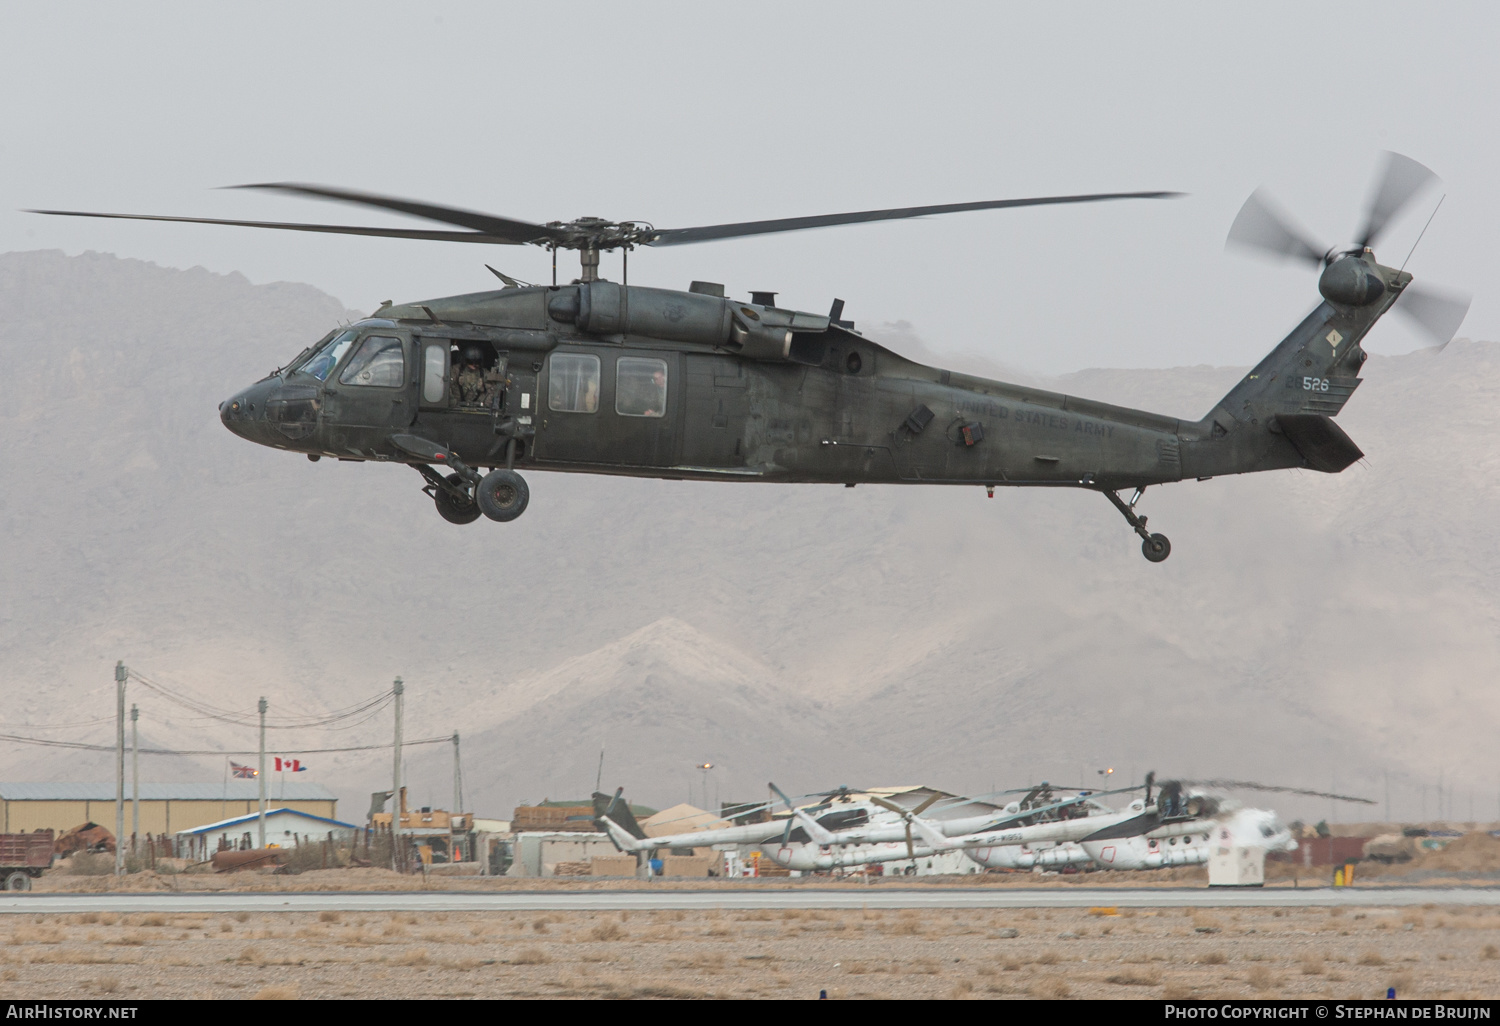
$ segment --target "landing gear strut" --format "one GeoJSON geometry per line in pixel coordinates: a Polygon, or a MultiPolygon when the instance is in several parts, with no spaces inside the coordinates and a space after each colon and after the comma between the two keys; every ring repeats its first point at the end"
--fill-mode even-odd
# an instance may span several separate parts
{"type": "Polygon", "coordinates": [[[416,468],[428,483],[422,490],[433,498],[438,513],[448,522],[456,524],[467,524],[479,519],[481,512],[474,496],[472,483],[462,472],[455,472],[444,477],[429,465],[417,464],[416,468]]]}
{"type": "Polygon", "coordinates": [[[1144,491],[1143,486],[1137,488],[1128,504],[1122,500],[1114,490],[1104,490],[1105,496],[1114,504],[1137,534],[1143,539],[1142,552],[1147,560],[1156,563],[1164,561],[1170,554],[1171,546],[1167,537],[1159,533],[1148,533],[1147,528],[1147,517],[1135,514],[1135,508],[1144,491]]]}

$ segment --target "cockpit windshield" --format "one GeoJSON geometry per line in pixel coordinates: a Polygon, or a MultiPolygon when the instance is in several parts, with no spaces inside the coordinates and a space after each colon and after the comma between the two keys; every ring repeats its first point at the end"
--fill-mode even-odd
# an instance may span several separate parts
{"type": "Polygon", "coordinates": [[[321,381],[326,380],[329,374],[345,354],[359,333],[354,328],[341,332],[326,342],[304,363],[293,369],[298,371],[310,374],[321,381]]]}

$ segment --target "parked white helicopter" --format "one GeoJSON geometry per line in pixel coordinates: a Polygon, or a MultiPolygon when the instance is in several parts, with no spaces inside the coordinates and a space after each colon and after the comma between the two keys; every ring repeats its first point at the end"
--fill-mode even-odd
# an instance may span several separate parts
{"type": "MultiPolygon", "coordinates": [[[[902,795],[861,794],[844,788],[818,796],[825,800],[810,808],[800,808],[772,785],[788,812],[763,822],[647,837],[631,816],[618,790],[614,797],[595,794],[596,817],[621,852],[644,852],[661,849],[702,847],[720,844],[764,844],[773,859],[786,865],[795,853],[794,869],[822,869],[861,864],[817,857],[820,849],[850,851],[858,846],[889,845],[889,855],[877,862],[914,856],[913,825],[905,818],[911,811],[895,803],[902,795]]],[[[1077,795],[1055,805],[1038,805],[1038,794],[1051,795],[1043,789],[1032,789],[1026,800],[1005,807],[935,791],[914,807],[920,813],[942,801],[950,818],[927,820],[938,833],[960,835],[1014,821],[1025,821],[1078,802],[1077,795]]]]}

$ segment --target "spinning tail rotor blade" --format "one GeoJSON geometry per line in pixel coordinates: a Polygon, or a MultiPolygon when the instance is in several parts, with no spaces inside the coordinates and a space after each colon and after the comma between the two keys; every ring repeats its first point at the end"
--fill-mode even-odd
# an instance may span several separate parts
{"type": "Polygon", "coordinates": [[[1413,283],[1405,288],[1393,308],[1407,317],[1432,339],[1432,344],[1437,347],[1445,346],[1454,336],[1465,319],[1471,300],[1467,295],[1436,290],[1413,283]]]}
{"type": "Polygon", "coordinates": [[[1310,241],[1304,232],[1292,226],[1290,220],[1263,189],[1256,189],[1245,202],[1231,226],[1226,243],[1246,248],[1257,249],[1283,257],[1299,260],[1316,266],[1321,264],[1327,250],[1310,241]]]}
{"type": "Polygon", "coordinates": [[[1418,162],[1401,154],[1386,151],[1385,162],[1369,201],[1365,224],[1358,238],[1360,247],[1371,247],[1388,224],[1425,186],[1437,180],[1435,173],[1418,162]]]}

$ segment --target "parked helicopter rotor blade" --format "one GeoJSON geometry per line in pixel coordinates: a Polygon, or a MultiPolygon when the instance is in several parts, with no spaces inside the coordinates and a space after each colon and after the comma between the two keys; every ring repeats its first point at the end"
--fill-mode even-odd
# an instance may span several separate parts
{"type": "Polygon", "coordinates": [[[872,795],[871,801],[879,806],[897,814],[903,818],[905,825],[905,837],[909,859],[915,859],[912,821],[913,817],[939,796],[933,796],[915,810],[907,810],[887,800],[872,795]]]}
{"type": "Polygon", "coordinates": [[[648,245],[663,246],[702,242],[746,236],[802,230],[850,224],[921,217],[938,214],[1005,208],[1084,203],[1126,199],[1160,199],[1184,195],[1173,191],[1091,194],[999,200],[886,209],[671,229],[658,229],[648,245]]]}
{"type": "Polygon", "coordinates": [[[35,209],[27,212],[49,215],[209,224],[349,235],[381,237],[416,240],[516,245],[524,244],[524,240],[497,236],[479,232],[418,229],[405,229],[334,225],[270,222],[160,215],[150,215],[35,209]]]}
{"type": "Polygon", "coordinates": [[[1365,224],[1358,237],[1360,247],[1371,247],[1387,225],[1425,186],[1438,180],[1438,176],[1422,164],[1401,154],[1386,150],[1384,164],[1368,204],[1365,224]]]}
{"type": "Polygon", "coordinates": [[[1371,805],[1379,804],[1371,799],[1319,791],[1244,781],[1214,779],[1216,780],[1178,780],[1182,785],[1231,790],[1247,790],[1274,793],[1290,794],[1308,797],[1322,798],[1371,805]]]}
{"type": "Polygon", "coordinates": [[[318,197],[356,205],[394,211],[462,227],[489,235],[509,239],[517,243],[545,241],[562,235],[556,229],[495,215],[400,198],[313,184],[285,182],[247,184],[227,187],[233,189],[249,189],[273,191],[318,197]]]}
{"type": "Polygon", "coordinates": [[[1293,226],[1287,216],[1264,189],[1256,189],[1244,203],[1231,226],[1225,244],[1266,251],[1279,256],[1303,261],[1316,266],[1321,265],[1327,250],[1310,241],[1303,231],[1293,226]]]}
{"type": "Polygon", "coordinates": [[[1442,347],[1452,340],[1467,315],[1471,300],[1467,294],[1446,292],[1412,283],[1405,288],[1393,308],[1407,317],[1432,339],[1432,346],[1442,347]]]}

